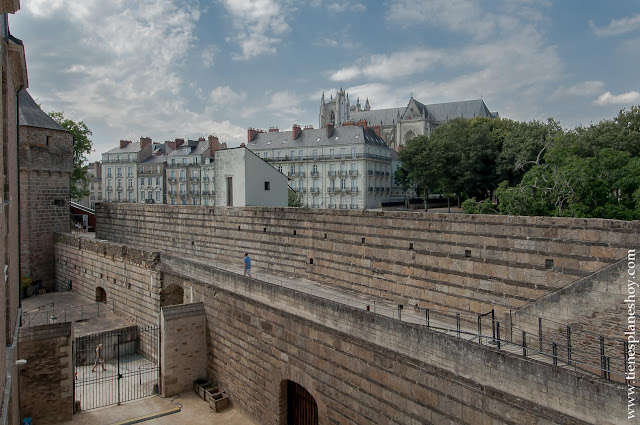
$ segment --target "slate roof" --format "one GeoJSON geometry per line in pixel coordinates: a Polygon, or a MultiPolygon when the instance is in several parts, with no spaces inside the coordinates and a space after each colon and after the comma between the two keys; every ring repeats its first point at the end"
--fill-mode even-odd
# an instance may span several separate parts
{"type": "Polygon", "coordinates": [[[208,147],[208,141],[202,141],[188,140],[187,142],[175,150],[169,153],[168,156],[191,156],[200,155],[207,151],[208,147]]]}
{"type": "Polygon", "coordinates": [[[140,151],[140,142],[133,142],[135,143],[130,143],[125,147],[121,149],[120,147],[114,148],[104,153],[107,154],[128,153],[136,153],[140,151]]]}
{"type": "Polygon", "coordinates": [[[267,149],[294,149],[300,147],[306,147],[343,146],[361,144],[365,144],[382,147],[387,147],[384,141],[380,138],[369,128],[366,132],[362,127],[356,126],[347,126],[345,127],[336,127],[328,138],[326,134],[326,128],[318,129],[305,129],[301,131],[296,140],[292,140],[293,131],[289,131],[260,133],[246,146],[252,150],[267,149]]]}
{"type": "MultiPolygon", "coordinates": [[[[443,103],[426,105],[414,99],[417,109],[422,113],[426,110],[427,119],[433,122],[445,122],[452,119],[460,117],[466,118],[483,117],[493,117],[497,116],[497,112],[492,114],[488,109],[482,99],[443,103]]],[[[350,118],[355,122],[362,119],[366,120],[371,125],[376,125],[382,123],[383,126],[388,126],[398,122],[399,117],[403,115],[408,105],[406,107],[354,112],[350,112],[350,118]]]]}
{"type": "Polygon", "coordinates": [[[150,157],[139,163],[143,165],[152,164],[158,164],[167,162],[167,159],[165,155],[155,156],[157,155],[151,155],[150,157]]]}
{"type": "Polygon", "coordinates": [[[426,105],[428,116],[427,114],[428,119],[437,122],[442,122],[460,117],[466,118],[483,117],[491,117],[491,114],[482,99],[477,99],[473,100],[453,102],[426,105]]]}
{"type": "Polygon", "coordinates": [[[67,130],[63,127],[41,109],[27,91],[22,89],[19,93],[19,126],[28,126],[56,130],[65,131],[67,130]]]}
{"type": "Polygon", "coordinates": [[[350,112],[350,118],[355,122],[364,119],[371,125],[376,125],[381,123],[384,126],[394,125],[407,107],[401,108],[394,108],[374,110],[355,112],[350,112]]]}

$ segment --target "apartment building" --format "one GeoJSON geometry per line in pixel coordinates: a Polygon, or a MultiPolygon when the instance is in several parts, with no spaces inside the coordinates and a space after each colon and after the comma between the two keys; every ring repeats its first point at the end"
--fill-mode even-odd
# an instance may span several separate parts
{"type": "Polygon", "coordinates": [[[137,174],[138,164],[146,160],[151,156],[153,151],[152,140],[146,137],[141,137],[139,142],[133,143],[127,140],[121,140],[119,147],[111,150],[102,155],[103,174],[103,194],[102,199],[107,202],[111,201],[122,202],[138,202],[138,178],[137,174]]]}
{"type": "Polygon", "coordinates": [[[170,148],[167,143],[162,144],[153,144],[153,151],[151,156],[138,164],[138,198],[139,202],[156,203],[166,203],[166,183],[165,179],[166,173],[166,164],[167,160],[166,153],[170,148]]]}
{"type": "Polygon", "coordinates": [[[290,178],[290,188],[303,195],[303,201],[306,206],[314,208],[353,209],[378,208],[389,199],[392,179],[392,158],[391,151],[379,135],[379,126],[368,127],[366,121],[356,123],[346,122],[339,128],[329,124],[325,128],[319,129],[294,125],[291,131],[280,132],[278,128],[272,128],[267,132],[249,128],[247,148],[282,172],[290,178]]]}

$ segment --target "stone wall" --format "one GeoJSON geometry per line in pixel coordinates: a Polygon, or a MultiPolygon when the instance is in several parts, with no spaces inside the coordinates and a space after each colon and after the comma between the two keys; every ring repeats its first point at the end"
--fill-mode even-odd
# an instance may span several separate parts
{"type": "Polygon", "coordinates": [[[204,303],[208,324],[207,337],[209,378],[226,390],[235,406],[246,412],[260,423],[270,424],[283,423],[281,383],[287,379],[303,385],[312,395],[318,405],[320,423],[389,424],[393,423],[452,424],[615,424],[626,420],[626,399],[624,386],[602,380],[594,376],[568,370],[432,331],[422,326],[402,322],[330,301],[178,258],[166,256],[165,260],[171,265],[180,264],[179,272],[173,266],[173,280],[182,279],[186,294],[194,291],[194,301],[204,303]]]}
{"type": "Polygon", "coordinates": [[[52,424],[72,420],[73,410],[72,327],[70,322],[57,324],[43,325],[19,329],[19,358],[27,360],[27,364],[20,367],[20,409],[22,417],[32,417],[33,423],[44,424],[52,424]]]}
{"type": "MultiPolygon", "coordinates": [[[[159,273],[162,286],[183,286],[186,301],[203,302],[206,315],[207,376],[228,393],[232,402],[260,423],[283,423],[283,381],[292,380],[304,386],[313,396],[318,405],[321,424],[351,422],[357,424],[417,423],[496,424],[612,424],[622,422],[626,411],[625,387],[592,375],[561,368],[479,344],[439,333],[421,326],[403,322],[217,269],[212,266],[194,262],[181,255],[162,254],[162,263],[156,264],[158,254],[70,235],[59,235],[56,250],[58,261],[64,264],[63,278],[72,274],[78,282],[97,277],[83,269],[95,270],[96,264],[105,264],[110,275],[120,276],[137,264],[154,264],[135,285],[143,286],[150,273],[159,273]]],[[[163,338],[177,350],[198,351],[199,341],[176,329],[176,336],[163,338]]],[[[133,291],[125,303],[139,306],[149,294],[144,291],[133,291]]],[[[190,365],[182,362],[162,370],[186,370],[190,365]]],[[[189,321],[188,325],[199,330],[203,324],[189,321]]],[[[187,372],[195,377],[200,373],[194,369],[187,372]]],[[[144,320],[140,313],[134,318],[144,320]]]]}
{"type": "Polygon", "coordinates": [[[35,280],[40,280],[45,288],[53,291],[55,279],[54,248],[54,232],[69,232],[70,224],[69,204],[70,194],[70,179],[73,166],[73,137],[69,132],[20,125],[20,202],[21,206],[20,239],[21,272],[35,280]]]}
{"type": "Polygon", "coordinates": [[[336,211],[278,208],[221,208],[201,206],[164,206],[103,203],[97,209],[97,237],[207,261],[240,262],[245,251],[250,252],[255,266],[301,276],[404,304],[411,304],[446,311],[451,309],[484,313],[495,307],[499,316],[533,301],[622,258],[629,246],[636,244],[640,231],[640,223],[595,219],[461,215],[412,212],[336,211]]]}
{"type": "Polygon", "coordinates": [[[201,302],[192,304],[178,305],[162,308],[160,324],[161,328],[161,369],[160,392],[165,397],[173,396],[192,389],[194,381],[206,377],[207,352],[206,337],[206,331],[207,325],[204,306],[201,302]]]}
{"type": "Polygon", "coordinates": [[[115,313],[131,319],[137,324],[143,326],[157,324],[160,307],[160,293],[162,289],[162,282],[160,272],[154,269],[160,257],[157,253],[131,248],[120,244],[67,234],[57,234],[55,247],[56,267],[56,277],[59,282],[69,284],[70,280],[72,289],[89,299],[95,300],[97,287],[106,290],[108,304],[113,305],[115,313]]]}
{"type": "MultiPolygon", "coordinates": [[[[612,378],[623,381],[621,372],[625,370],[624,336],[623,331],[627,326],[626,306],[628,270],[626,258],[591,275],[569,285],[515,311],[512,316],[516,341],[521,341],[521,330],[525,330],[533,336],[539,335],[541,328],[544,348],[547,352],[551,352],[550,343],[554,341],[559,344],[558,353],[562,360],[567,359],[567,333],[570,332],[572,357],[580,366],[597,373],[600,368],[600,336],[604,337],[604,355],[610,357],[610,367],[619,374],[612,378]],[[572,329],[567,331],[567,325],[572,329]]],[[[533,339],[530,343],[538,349],[538,339],[533,339]]],[[[636,313],[636,322],[640,321],[640,314],[636,313]]]]}

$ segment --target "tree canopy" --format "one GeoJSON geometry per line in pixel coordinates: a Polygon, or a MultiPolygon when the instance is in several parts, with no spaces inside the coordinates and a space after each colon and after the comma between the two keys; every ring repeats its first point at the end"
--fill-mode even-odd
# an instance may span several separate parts
{"type": "Polygon", "coordinates": [[[582,126],[566,131],[556,120],[521,122],[504,119],[475,118],[470,120],[459,118],[437,127],[430,138],[419,136],[407,142],[399,154],[403,171],[397,173],[396,179],[404,188],[410,182],[414,182],[420,196],[425,196],[430,192],[456,197],[464,202],[465,211],[472,213],[495,213],[521,215],[540,215],[628,219],[640,219],[640,108],[636,106],[628,110],[621,110],[617,117],[587,127],[582,126]],[[497,205],[493,205],[492,199],[497,199],[497,205]]]}
{"type": "Polygon", "coordinates": [[[88,182],[87,167],[87,160],[86,155],[92,151],[92,142],[90,138],[92,132],[83,121],[76,122],[65,117],[64,112],[50,112],[49,115],[63,127],[72,134],[73,138],[74,156],[74,167],[71,178],[70,189],[71,198],[75,200],[79,200],[89,194],[87,187],[88,182]]]}

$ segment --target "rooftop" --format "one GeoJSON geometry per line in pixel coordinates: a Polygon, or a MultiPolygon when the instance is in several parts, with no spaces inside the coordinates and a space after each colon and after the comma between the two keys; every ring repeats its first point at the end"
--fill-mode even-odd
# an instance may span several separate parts
{"type": "Polygon", "coordinates": [[[19,93],[19,126],[27,126],[43,128],[62,131],[66,131],[67,130],[42,110],[38,104],[36,103],[27,90],[21,90],[19,93]]]}
{"type": "Polygon", "coordinates": [[[303,129],[295,140],[292,139],[293,135],[293,131],[272,132],[258,133],[252,141],[247,144],[248,148],[253,150],[266,149],[293,149],[303,147],[318,147],[341,146],[364,144],[387,148],[385,142],[379,137],[375,133],[372,129],[365,129],[356,125],[350,126],[336,127],[327,138],[327,128],[317,129],[303,129]]]}

